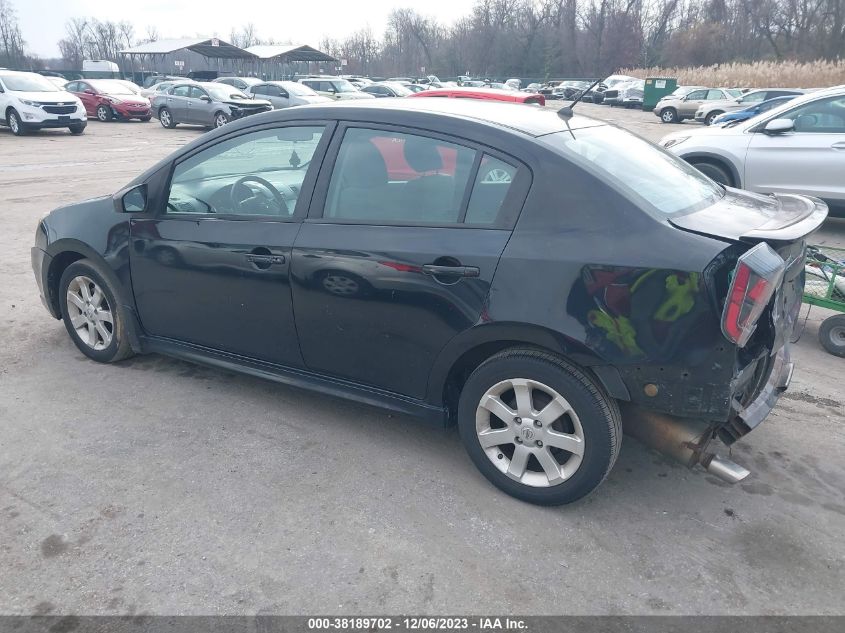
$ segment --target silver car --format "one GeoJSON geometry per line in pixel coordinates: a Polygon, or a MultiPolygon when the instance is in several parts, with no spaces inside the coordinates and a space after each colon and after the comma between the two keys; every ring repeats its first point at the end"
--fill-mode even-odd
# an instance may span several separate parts
{"type": "Polygon", "coordinates": [[[725,101],[743,96],[741,90],[734,89],[696,87],[680,87],[671,94],[664,96],[654,108],[654,114],[660,118],[663,123],[679,123],[686,119],[693,119],[697,111],[706,101],[725,101]]]}
{"type": "Polygon", "coordinates": [[[214,79],[212,83],[222,83],[238,89],[243,92],[245,92],[250,88],[258,84],[263,83],[262,79],[254,77],[238,77],[231,76],[227,77],[219,77],[214,79]]]}
{"type": "Polygon", "coordinates": [[[293,106],[328,102],[332,100],[320,95],[306,85],[291,81],[268,81],[250,86],[245,93],[253,97],[264,99],[270,102],[274,109],[281,109],[293,106]]]}
{"type": "Polygon", "coordinates": [[[200,125],[208,127],[221,127],[230,121],[273,109],[269,101],[253,99],[233,88],[224,84],[214,83],[178,83],[171,87],[167,93],[161,93],[155,96],[152,103],[153,114],[165,128],[171,129],[180,123],[200,125]]]}

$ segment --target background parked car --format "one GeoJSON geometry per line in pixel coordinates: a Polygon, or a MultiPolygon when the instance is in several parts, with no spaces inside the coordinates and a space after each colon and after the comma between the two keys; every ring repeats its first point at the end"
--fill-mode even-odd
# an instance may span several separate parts
{"type": "Polygon", "coordinates": [[[3,70],[0,73],[0,125],[7,125],[15,135],[20,136],[30,131],[45,128],[68,128],[73,135],[82,134],[87,124],[87,116],[83,105],[78,97],[57,87],[41,74],[3,70]]]}
{"type": "Polygon", "coordinates": [[[162,82],[167,81],[181,81],[188,80],[188,78],[184,77],[175,76],[159,74],[153,74],[155,75],[150,75],[145,78],[143,84],[143,88],[148,88],[162,82]]]}
{"type": "Polygon", "coordinates": [[[845,93],[845,85],[797,97],[762,115],[732,126],[709,127],[680,131],[669,135],[660,141],[661,145],[689,162],[716,181],[728,186],[739,187],[760,193],[800,193],[818,197],[826,201],[833,212],[840,214],[845,210],[845,93]]]}
{"type": "Polygon", "coordinates": [[[377,98],[394,97],[407,97],[415,93],[400,82],[386,81],[384,82],[379,82],[368,85],[361,88],[362,92],[372,95],[377,98]]]}
{"type": "Polygon", "coordinates": [[[638,107],[642,106],[645,84],[644,80],[631,80],[633,81],[623,82],[612,88],[608,88],[604,93],[604,98],[603,103],[613,106],[634,107],[638,107]]]}
{"type": "Polygon", "coordinates": [[[67,80],[62,77],[52,76],[44,76],[46,80],[47,80],[53,84],[58,88],[63,89],[68,82],[67,80]]]}
{"type": "Polygon", "coordinates": [[[122,82],[114,80],[98,80],[81,80],[69,82],[65,89],[77,96],[82,102],[88,115],[95,117],[100,121],[105,122],[115,119],[148,121],[153,117],[149,100],[137,94],[122,82]]]}
{"type": "Polygon", "coordinates": [[[436,87],[430,84],[402,84],[409,90],[414,93],[420,92],[436,87]]]}
{"type": "Polygon", "coordinates": [[[586,93],[582,99],[586,102],[590,102],[600,104],[604,102],[604,94],[606,90],[617,87],[619,84],[634,80],[637,78],[623,75],[610,75],[586,93]]]}
{"type": "Polygon", "coordinates": [[[545,97],[540,94],[535,94],[512,90],[499,90],[487,88],[469,88],[462,86],[451,88],[433,89],[413,94],[409,98],[432,97],[465,98],[539,105],[545,105],[545,97]]]}
{"type": "Polygon", "coordinates": [[[225,84],[192,82],[175,84],[167,93],[156,95],[152,105],[154,114],[164,128],[173,128],[180,123],[194,124],[209,127],[221,127],[230,121],[274,109],[269,101],[254,99],[225,84]]]}
{"type": "Polygon", "coordinates": [[[722,125],[730,123],[738,123],[749,119],[753,117],[766,112],[785,103],[794,99],[797,95],[789,95],[769,99],[760,103],[756,103],[739,110],[724,113],[715,117],[711,122],[711,125],[722,125]]]}
{"type": "Polygon", "coordinates": [[[262,83],[264,80],[254,77],[238,77],[228,76],[226,77],[219,77],[213,80],[212,83],[222,83],[233,87],[243,92],[247,91],[249,87],[262,83]]]}
{"type": "Polygon", "coordinates": [[[713,88],[699,87],[684,87],[677,89],[669,95],[665,96],[659,101],[654,109],[654,114],[660,118],[663,123],[679,123],[685,120],[694,118],[697,111],[705,102],[727,101],[740,97],[743,93],[738,89],[713,88]]]}
{"type": "Polygon", "coordinates": [[[347,80],[336,77],[310,77],[301,79],[298,81],[315,91],[318,94],[336,100],[370,99],[375,98],[373,95],[362,92],[347,80]]]}
{"type": "Polygon", "coordinates": [[[265,99],[271,103],[274,109],[279,109],[299,105],[330,102],[328,98],[320,95],[305,85],[298,82],[288,81],[269,81],[255,84],[246,90],[246,94],[255,98],[265,99]]]}
{"type": "Polygon", "coordinates": [[[546,97],[548,99],[556,99],[573,100],[578,97],[581,93],[589,87],[591,83],[584,81],[568,80],[562,82],[551,90],[551,95],[546,97]]]}
{"type": "Polygon", "coordinates": [[[148,87],[141,89],[140,96],[145,97],[152,102],[154,97],[161,93],[166,93],[174,85],[178,83],[197,83],[190,79],[177,79],[175,80],[169,80],[160,82],[148,87]]]}
{"type": "Polygon", "coordinates": [[[759,89],[747,92],[737,97],[724,101],[708,101],[701,105],[695,113],[695,120],[709,126],[716,117],[726,112],[739,110],[752,105],[761,103],[774,97],[789,96],[795,96],[805,93],[801,90],[791,89],[759,89]]]}

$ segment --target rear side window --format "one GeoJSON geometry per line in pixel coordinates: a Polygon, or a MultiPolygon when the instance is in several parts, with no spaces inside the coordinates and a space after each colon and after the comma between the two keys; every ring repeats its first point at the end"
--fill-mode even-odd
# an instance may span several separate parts
{"type": "Polygon", "coordinates": [[[485,154],[480,163],[469,201],[464,223],[486,225],[495,224],[500,213],[505,199],[516,176],[517,168],[499,159],[485,154]]]}
{"type": "Polygon", "coordinates": [[[476,154],[476,150],[432,138],[389,131],[353,128],[344,135],[332,175],[327,196],[324,217],[342,220],[381,223],[450,224],[458,222],[476,154]]]}
{"type": "Polygon", "coordinates": [[[721,100],[726,98],[726,95],[720,90],[709,90],[706,99],[709,100],[721,100]]]}
{"type": "Polygon", "coordinates": [[[204,96],[207,96],[207,93],[203,89],[195,87],[190,87],[190,98],[198,99],[204,96]]]}

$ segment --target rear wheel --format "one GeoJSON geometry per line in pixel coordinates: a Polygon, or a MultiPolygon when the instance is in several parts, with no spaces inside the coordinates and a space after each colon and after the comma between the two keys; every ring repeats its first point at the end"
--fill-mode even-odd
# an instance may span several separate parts
{"type": "Polygon", "coordinates": [[[573,502],[594,490],[608,474],[618,455],[621,442],[621,420],[617,403],[604,393],[603,389],[578,367],[548,353],[528,349],[505,351],[487,360],[472,373],[461,392],[458,413],[458,424],[463,443],[472,460],[486,478],[502,490],[521,500],[543,505],[557,505],[573,502]]]}
{"type": "Polygon", "coordinates": [[[63,273],[59,283],[59,294],[62,317],[67,330],[76,347],[90,358],[99,362],[109,363],[125,359],[133,354],[125,329],[125,324],[122,307],[116,299],[116,295],[98,266],[90,260],[84,259],[73,263],[63,273]]]}
{"type": "Polygon", "coordinates": [[[714,163],[701,161],[702,162],[690,162],[694,167],[707,176],[718,183],[727,186],[735,186],[732,178],[728,170],[722,166],[714,163]]]}
{"type": "Polygon", "coordinates": [[[660,118],[663,123],[675,123],[679,122],[677,111],[673,108],[664,108],[660,114],[660,118]]]}
{"type": "Polygon", "coordinates": [[[841,357],[845,357],[845,315],[835,315],[824,320],[820,327],[818,336],[821,344],[825,350],[834,355],[841,357]]]}

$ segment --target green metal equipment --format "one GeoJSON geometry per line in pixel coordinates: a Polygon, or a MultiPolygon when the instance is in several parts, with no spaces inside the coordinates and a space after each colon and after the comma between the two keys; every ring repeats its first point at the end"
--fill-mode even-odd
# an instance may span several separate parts
{"type": "Polygon", "coordinates": [[[662,97],[673,92],[677,87],[677,79],[664,77],[650,77],[645,80],[643,103],[642,107],[644,111],[652,111],[662,97]]]}
{"type": "MultiPolygon", "coordinates": [[[[820,306],[839,312],[845,313],[845,249],[822,246],[808,246],[805,269],[806,277],[803,299],[804,303],[820,306]]],[[[819,339],[822,346],[830,353],[845,358],[845,314],[837,314],[824,320],[819,329],[819,339]]]]}

